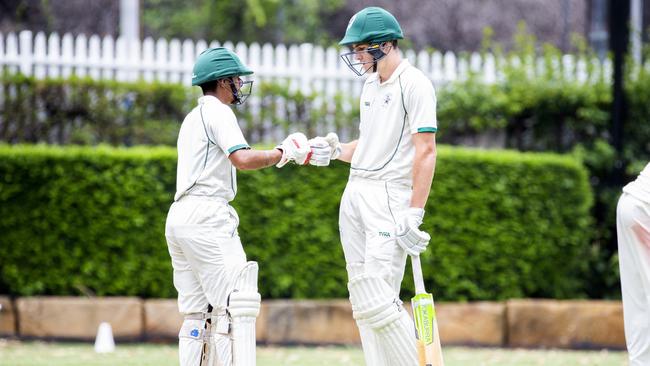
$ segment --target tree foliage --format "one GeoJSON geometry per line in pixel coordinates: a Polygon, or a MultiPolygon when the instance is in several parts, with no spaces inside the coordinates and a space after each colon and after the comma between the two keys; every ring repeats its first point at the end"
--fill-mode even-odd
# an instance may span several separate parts
{"type": "Polygon", "coordinates": [[[151,34],[157,37],[199,39],[253,43],[251,42],[294,43],[308,42],[324,44],[331,41],[324,31],[324,26],[328,17],[343,5],[344,0],[254,0],[234,1],[212,0],[189,0],[181,2],[170,0],[144,0],[142,13],[146,34],[151,34]]]}

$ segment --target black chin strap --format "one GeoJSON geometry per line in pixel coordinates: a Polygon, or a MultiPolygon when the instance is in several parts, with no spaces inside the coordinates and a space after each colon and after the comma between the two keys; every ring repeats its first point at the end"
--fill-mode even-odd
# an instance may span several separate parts
{"type": "Polygon", "coordinates": [[[384,44],[385,43],[381,43],[378,48],[370,50],[369,52],[373,58],[373,72],[377,72],[377,66],[378,60],[382,59],[383,57],[387,55],[382,49],[382,44],[384,44]]]}
{"type": "Polygon", "coordinates": [[[233,97],[233,104],[239,104],[241,101],[240,95],[239,94],[232,79],[228,79],[230,82],[230,86],[233,97]]]}

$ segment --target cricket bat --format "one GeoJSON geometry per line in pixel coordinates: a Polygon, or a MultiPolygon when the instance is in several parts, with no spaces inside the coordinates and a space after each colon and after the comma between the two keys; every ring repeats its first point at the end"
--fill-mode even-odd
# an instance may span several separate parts
{"type": "Polygon", "coordinates": [[[426,292],[424,284],[420,260],[419,256],[411,256],[415,289],[415,295],[411,300],[416,330],[418,357],[419,356],[419,366],[444,366],[444,362],[442,354],[433,298],[432,294],[426,292]]]}

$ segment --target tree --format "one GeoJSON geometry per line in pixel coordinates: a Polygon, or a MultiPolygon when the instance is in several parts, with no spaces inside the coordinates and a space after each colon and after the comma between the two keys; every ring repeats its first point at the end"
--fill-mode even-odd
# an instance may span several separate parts
{"type": "Polygon", "coordinates": [[[241,2],[218,0],[188,0],[181,2],[170,0],[144,0],[142,12],[145,36],[169,38],[173,37],[237,42],[242,41],[247,42],[297,43],[304,42],[327,43],[331,41],[324,30],[324,20],[343,5],[343,0],[245,0],[241,2]]]}

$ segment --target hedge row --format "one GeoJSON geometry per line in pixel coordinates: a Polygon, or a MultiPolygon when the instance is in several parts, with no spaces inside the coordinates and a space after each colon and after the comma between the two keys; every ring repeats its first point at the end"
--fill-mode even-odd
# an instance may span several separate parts
{"type": "MultiPolygon", "coordinates": [[[[145,297],[174,297],[170,262],[164,237],[165,217],[173,195],[175,175],[175,152],[172,148],[49,147],[0,144],[0,293],[23,295],[65,295],[87,293],[102,295],[133,295],[145,297]]],[[[432,233],[432,243],[423,258],[426,281],[439,300],[492,300],[521,297],[571,298],[585,296],[585,256],[589,254],[591,193],[584,167],[575,159],[556,155],[461,149],[442,146],[439,150],[439,159],[432,191],[426,209],[424,228],[432,233]]],[[[347,296],[344,260],[338,237],[338,205],[348,174],[348,166],[340,162],[326,168],[292,166],[239,173],[239,192],[234,204],[241,217],[240,234],[249,258],[260,262],[260,290],[265,298],[322,298],[347,296]]],[[[403,296],[411,295],[413,286],[407,269],[403,296]]]]}
{"type": "MultiPolygon", "coordinates": [[[[196,100],[200,95],[200,88],[168,83],[120,82],[73,77],[68,79],[39,79],[18,74],[0,74],[0,141],[11,143],[37,143],[95,145],[103,143],[114,145],[175,145],[179,126],[185,116],[196,104],[196,100]]],[[[257,98],[255,103],[249,102],[235,109],[245,136],[250,143],[256,143],[289,131],[300,130],[309,135],[315,135],[325,126],[345,133],[352,129],[358,119],[358,107],[352,98],[336,95],[325,103],[316,102],[319,95],[315,92],[307,95],[290,88],[286,82],[255,83],[254,94],[257,98]]]]}

